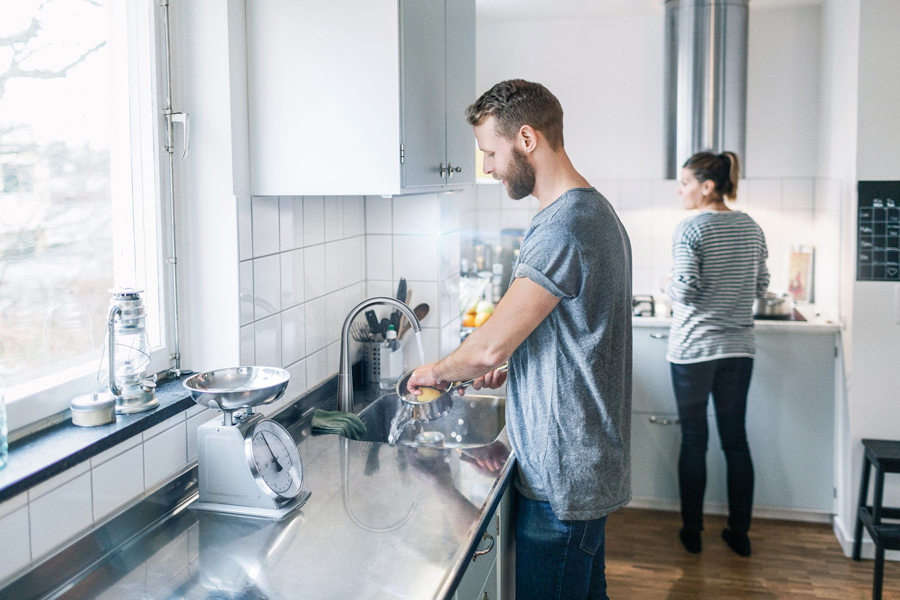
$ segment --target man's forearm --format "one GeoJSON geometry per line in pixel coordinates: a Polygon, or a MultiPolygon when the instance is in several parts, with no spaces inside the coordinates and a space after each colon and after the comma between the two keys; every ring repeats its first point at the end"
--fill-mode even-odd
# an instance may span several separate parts
{"type": "Polygon", "coordinates": [[[509,358],[497,349],[491,348],[486,339],[489,333],[486,329],[479,328],[472,332],[458,349],[437,364],[434,369],[435,378],[445,382],[464,381],[479,377],[498,367],[509,358]]]}

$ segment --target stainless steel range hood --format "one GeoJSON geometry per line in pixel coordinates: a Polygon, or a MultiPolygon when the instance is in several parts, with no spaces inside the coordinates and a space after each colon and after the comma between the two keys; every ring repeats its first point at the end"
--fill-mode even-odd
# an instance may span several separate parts
{"type": "Polygon", "coordinates": [[[677,178],[684,161],[696,152],[708,150],[718,153],[726,150],[735,151],[745,164],[748,15],[748,0],[666,0],[666,62],[665,66],[666,171],[667,178],[677,178]]]}

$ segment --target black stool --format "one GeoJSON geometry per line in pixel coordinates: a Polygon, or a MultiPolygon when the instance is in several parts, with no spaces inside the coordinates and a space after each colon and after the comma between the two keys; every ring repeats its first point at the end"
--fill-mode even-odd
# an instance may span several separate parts
{"type": "Polygon", "coordinates": [[[864,459],[852,557],[855,562],[860,560],[862,536],[862,527],[866,528],[875,543],[875,561],[873,591],[873,600],[881,600],[884,570],[885,550],[900,550],[900,524],[883,524],[882,519],[900,519],[900,508],[883,507],[884,473],[900,473],[900,441],[863,439],[864,459]],[[876,471],[872,506],[866,505],[870,472],[870,466],[874,466],[876,471]]]}

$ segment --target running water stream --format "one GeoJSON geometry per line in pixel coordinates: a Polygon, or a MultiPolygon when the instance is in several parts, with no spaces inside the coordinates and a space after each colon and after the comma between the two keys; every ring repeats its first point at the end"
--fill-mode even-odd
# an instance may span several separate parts
{"type": "MultiPolygon", "coordinates": [[[[415,420],[412,417],[413,407],[405,402],[401,402],[401,406],[391,423],[391,427],[388,439],[388,443],[393,444],[398,440],[407,426],[415,420]]],[[[424,350],[420,331],[415,332],[421,366],[425,364],[424,350]]]]}

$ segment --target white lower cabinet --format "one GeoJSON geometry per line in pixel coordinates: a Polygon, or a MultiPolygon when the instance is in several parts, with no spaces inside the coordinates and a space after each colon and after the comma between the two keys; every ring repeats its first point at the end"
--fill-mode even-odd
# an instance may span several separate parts
{"type": "MultiPolygon", "coordinates": [[[[491,549],[483,555],[470,558],[464,575],[455,592],[455,600],[497,600],[506,597],[500,590],[509,589],[506,579],[514,577],[514,564],[509,561],[514,560],[508,548],[512,543],[512,537],[509,533],[510,499],[512,491],[510,485],[496,509],[489,518],[489,524],[476,552],[491,549]]],[[[513,598],[514,594],[508,597],[513,598]]]]}
{"type": "MultiPolygon", "coordinates": [[[[828,333],[762,332],[756,331],[756,355],[748,399],[746,425],[755,474],[754,505],[757,509],[772,509],[770,516],[833,513],[834,459],[834,421],[835,405],[834,384],[836,335],[828,333]]],[[[677,470],[681,439],[669,364],[665,359],[667,328],[636,328],[634,336],[632,439],[632,485],[635,504],[652,508],[676,508],[679,497],[677,470]]],[[[717,431],[713,405],[710,399],[708,411],[709,435],[705,502],[723,509],[727,504],[725,461],[717,431]]]]}

